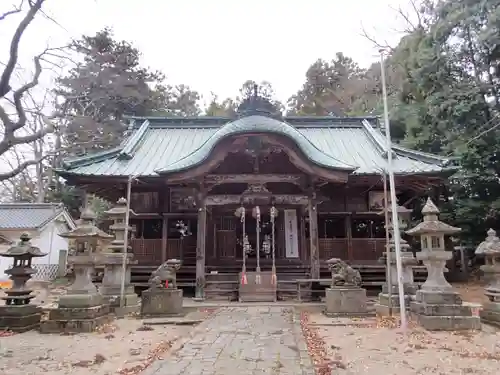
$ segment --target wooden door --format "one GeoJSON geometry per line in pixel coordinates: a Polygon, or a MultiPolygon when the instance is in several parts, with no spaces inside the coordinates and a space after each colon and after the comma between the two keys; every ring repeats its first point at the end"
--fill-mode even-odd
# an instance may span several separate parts
{"type": "Polygon", "coordinates": [[[223,216],[216,219],[216,237],[215,241],[216,251],[219,259],[236,259],[236,249],[237,245],[236,236],[236,226],[237,218],[233,216],[223,216]]]}

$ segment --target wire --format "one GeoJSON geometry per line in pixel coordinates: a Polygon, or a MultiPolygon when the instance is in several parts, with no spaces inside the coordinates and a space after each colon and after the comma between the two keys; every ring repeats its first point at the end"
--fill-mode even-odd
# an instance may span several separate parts
{"type": "MultiPolygon", "coordinates": [[[[491,127],[491,128],[485,130],[479,133],[479,134],[472,138],[464,145],[465,147],[479,138],[500,126],[500,122],[491,127]]],[[[495,114],[491,119],[482,126],[481,126],[480,130],[497,118],[500,118],[500,114],[495,114]]],[[[454,152],[453,150],[452,152],[446,155],[445,157],[453,156],[454,152]]]]}

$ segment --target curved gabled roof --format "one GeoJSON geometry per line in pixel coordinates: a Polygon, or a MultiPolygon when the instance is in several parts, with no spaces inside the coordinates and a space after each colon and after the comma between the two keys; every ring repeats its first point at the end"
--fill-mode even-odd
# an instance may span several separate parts
{"type": "MultiPolygon", "coordinates": [[[[64,161],[64,168],[56,171],[60,176],[144,176],[157,177],[159,172],[168,173],[188,168],[203,160],[216,143],[225,137],[245,133],[272,133],[286,136],[298,145],[305,157],[317,164],[332,169],[346,169],[354,175],[378,175],[387,169],[386,139],[379,129],[373,127],[374,118],[338,117],[285,117],[282,121],[259,115],[255,115],[236,119],[217,117],[134,117],[131,126],[132,133],[119,147],[95,154],[64,161]]],[[[393,143],[393,170],[396,175],[428,174],[447,175],[452,173],[457,169],[449,165],[446,159],[438,156],[403,148],[393,143]]]]}
{"type": "Polygon", "coordinates": [[[287,123],[265,116],[254,115],[235,120],[224,125],[220,128],[198,148],[183,158],[171,164],[165,166],[155,171],[160,174],[181,171],[198,165],[208,158],[211,152],[220,141],[228,137],[242,134],[261,133],[276,134],[284,136],[294,141],[306,157],[312,162],[323,167],[350,171],[354,171],[357,167],[345,163],[325,153],[318,148],[308,139],[294,127],[287,123]]]}

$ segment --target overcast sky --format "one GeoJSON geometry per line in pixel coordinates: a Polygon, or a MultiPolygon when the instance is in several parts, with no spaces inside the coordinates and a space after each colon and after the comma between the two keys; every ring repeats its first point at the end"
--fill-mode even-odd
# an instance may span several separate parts
{"type": "MultiPolygon", "coordinates": [[[[406,6],[408,0],[180,0],[46,0],[46,12],[61,25],[40,19],[31,26],[21,45],[21,63],[29,67],[28,59],[47,45],[62,45],[70,39],[85,34],[93,34],[107,25],[113,29],[117,38],[131,41],[143,53],[143,64],[162,71],[167,75],[169,82],[188,84],[206,96],[213,92],[221,97],[234,96],[243,82],[248,79],[271,81],[279,98],[284,101],[301,86],[306,68],[318,58],[331,59],[338,50],[350,56],[365,67],[378,58],[376,49],[361,34],[362,26],[377,38],[395,44],[401,36],[402,23],[394,9],[406,6]]],[[[0,23],[0,62],[5,58],[9,41],[18,18],[12,17],[9,21],[0,23]]],[[[13,0],[0,0],[0,12],[6,8],[13,0]]]]}

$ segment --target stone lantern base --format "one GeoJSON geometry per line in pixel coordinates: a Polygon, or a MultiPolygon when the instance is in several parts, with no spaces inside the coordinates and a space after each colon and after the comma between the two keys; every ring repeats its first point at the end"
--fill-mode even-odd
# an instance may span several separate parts
{"type": "MultiPolygon", "coordinates": [[[[395,254],[392,254],[393,258],[391,261],[391,275],[392,283],[390,292],[389,290],[389,286],[387,282],[383,284],[382,291],[378,296],[378,303],[374,305],[377,315],[385,316],[390,315],[389,305],[392,309],[392,313],[399,313],[400,307],[398,281],[397,276],[398,274],[396,265],[395,254]]],[[[401,252],[403,273],[404,286],[403,284],[405,299],[405,306],[409,308],[410,306],[410,302],[413,300],[418,288],[414,282],[413,275],[413,267],[417,263],[411,252],[401,252]]]]}
{"type": "Polygon", "coordinates": [[[42,313],[41,308],[35,305],[6,305],[4,306],[0,306],[0,330],[8,330],[19,333],[39,328],[42,313]]]}
{"type": "Polygon", "coordinates": [[[488,324],[500,327],[500,302],[488,302],[483,304],[482,309],[480,312],[480,318],[482,322],[488,324]]]}
{"type": "Polygon", "coordinates": [[[144,291],[141,296],[141,316],[147,316],[151,317],[160,316],[169,316],[182,315],[183,311],[183,292],[181,289],[167,288],[151,288],[144,291]]]}
{"type": "Polygon", "coordinates": [[[473,315],[471,307],[463,305],[459,294],[450,290],[446,291],[418,290],[415,301],[411,302],[411,311],[413,316],[422,327],[428,330],[477,330],[481,328],[480,318],[473,315]]]}
{"type": "Polygon", "coordinates": [[[339,287],[326,288],[326,308],[324,312],[326,316],[364,316],[369,315],[367,308],[367,301],[366,290],[355,286],[339,286],[339,287]]]}
{"type": "Polygon", "coordinates": [[[101,254],[104,267],[104,275],[102,284],[99,288],[99,292],[103,297],[105,302],[109,304],[112,312],[114,312],[121,316],[133,313],[139,312],[140,308],[139,303],[139,298],[135,292],[133,287],[130,282],[130,276],[131,270],[130,266],[132,262],[132,254],[127,254],[127,264],[124,277],[125,277],[124,303],[122,308],[120,308],[121,290],[121,283],[123,272],[122,264],[123,260],[123,255],[119,253],[109,253],[105,254],[101,254]]]}
{"type": "Polygon", "coordinates": [[[110,309],[109,305],[103,303],[102,295],[93,293],[91,294],[69,294],[60,297],[58,307],[50,311],[48,320],[42,322],[40,326],[41,333],[86,333],[95,331],[100,326],[114,320],[110,313],[110,309]]]}
{"type": "MultiPolygon", "coordinates": [[[[485,323],[500,327],[500,289],[498,284],[494,284],[485,288],[485,294],[490,301],[483,304],[480,314],[481,321],[485,323]]],[[[498,274],[498,269],[494,278],[496,281],[498,274]]]]}

